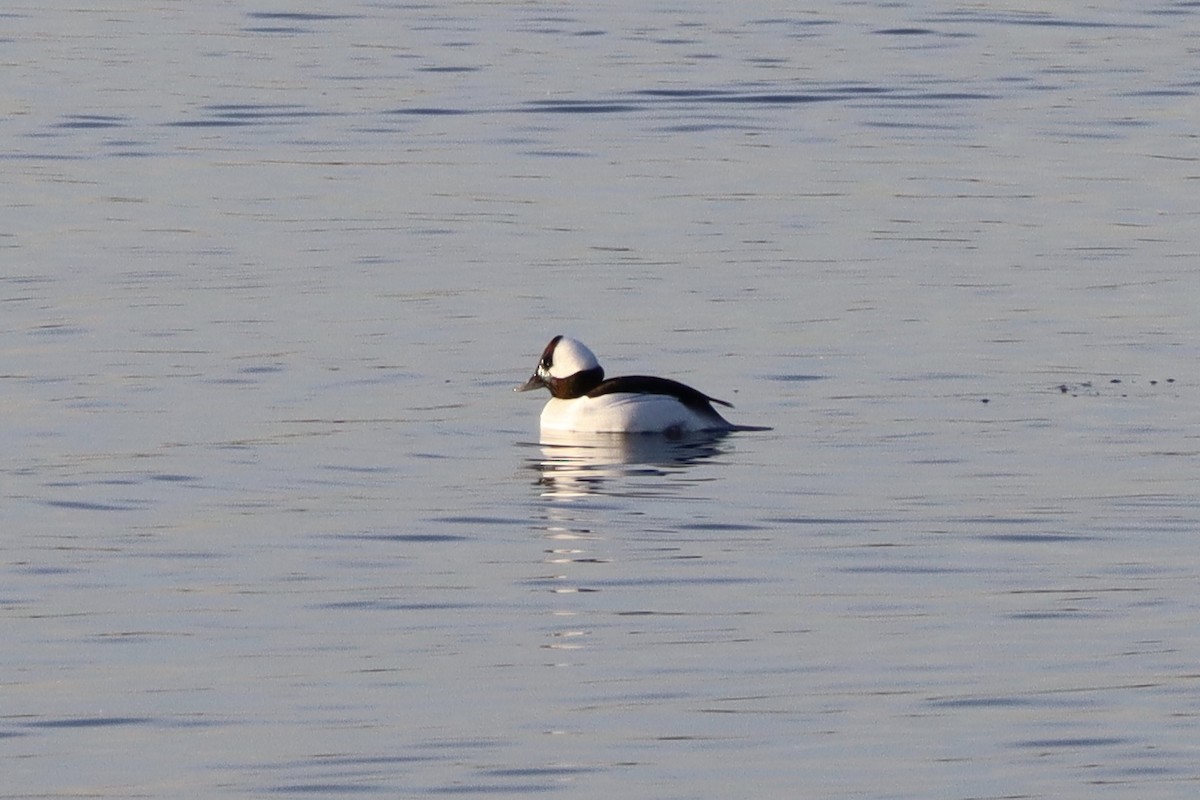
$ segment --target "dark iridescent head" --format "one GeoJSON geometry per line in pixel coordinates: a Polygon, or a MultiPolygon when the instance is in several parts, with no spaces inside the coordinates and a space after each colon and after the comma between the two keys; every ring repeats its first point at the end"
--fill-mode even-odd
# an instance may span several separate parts
{"type": "Polygon", "coordinates": [[[544,350],[532,378],[514,391],[526,391],[546,387],[553,396],[562,399],[570,399],[580,397],[601,383],[604,377],[604,372],[593,352],[579,341],[558,334],[551,340],[544,350]]]}

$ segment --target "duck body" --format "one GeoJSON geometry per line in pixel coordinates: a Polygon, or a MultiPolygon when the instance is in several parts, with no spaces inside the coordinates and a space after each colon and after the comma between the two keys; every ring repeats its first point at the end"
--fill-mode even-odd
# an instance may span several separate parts
{"type": "Polygon", "coordinates": [[[696,432],[730,431],[737,429],[717,412],[713,404],[730,405],[677,381],[659,377],[636,375],[605,379],[604,372],[593,353],[582,343],[564,336],[556,336],[547,346],[532,377],[516,391],[547,388],[552,396],[541,413],[540,422],[541,431],[549,433],[656,433],[676,436],[696,432]]]}
{"type": "MultiPolygon", "coordinates": [[[[573,399],[551,398],[541,412],[540,426],[543,431],[562,432],[578,432],[663,433],[678,434],[700,431],[730,430],[733,426],[716,411],[707,398],[687,402],[664,385],[654,392],[625,385],[625,381],[666,380],[648,378],[644,376],[628,376],[607,381],[611,386],[599,394],[589,393],[573,399]]],[[[669,381],[685,390],[691,387],[669,381]]]]}

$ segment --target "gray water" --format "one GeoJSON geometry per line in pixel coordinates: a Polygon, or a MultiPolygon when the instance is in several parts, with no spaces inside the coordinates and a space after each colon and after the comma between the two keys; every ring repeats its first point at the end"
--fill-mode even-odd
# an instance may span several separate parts
{"type": "Polygon", "coordinates": [[[1060,4],[1045,12],[1004,4],[347,3],[312,13],[227,3],[101,5],[39,1],[0,12],[0,402],[0,797],[527,796],[673,798],[1193,798],[1200,789],[1200,406],[1196,375],[1200,325],[1200,7],[1195,2],[1060,4]],[[512,394],[557,332],[588,341],[609,371],[668,374],[735,403],[731,420],[774,429],[702,441],[537,440],[538,397],[512,394]]]}

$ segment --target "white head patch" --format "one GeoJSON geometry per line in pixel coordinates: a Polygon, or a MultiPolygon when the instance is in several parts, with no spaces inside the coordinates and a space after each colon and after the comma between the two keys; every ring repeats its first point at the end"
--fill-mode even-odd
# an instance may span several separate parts
{"type": "Polygon", "coordinates": [[[598,367],[599,363],[592,351],[579,341],[563,336],[555,345],[548,374],[555,378],[567,378],[579,372],[598,367]]]}

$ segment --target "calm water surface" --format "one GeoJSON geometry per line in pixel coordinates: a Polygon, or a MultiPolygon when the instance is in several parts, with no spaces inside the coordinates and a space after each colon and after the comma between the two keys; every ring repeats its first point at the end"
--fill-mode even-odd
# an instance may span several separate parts
{"type": "Polygon", "coordinates": [[[1191,2],[1071,4],[1041,12],[995,3],[732,4],[352,3],[312,13],[225,2],[98,8],[56,2],[10,5],[1,13],[0,442],[0,797],[460,796],[929,798],[1194,797],[1200,789],[1200,400],[1197,383],[1200,234],[1200,7],[1191,2]],[[585,339],[611,372],[667,373],[736,403],[730,419],[774,430],[705,440],[537,439],[540,398],[512,393],[553,333],[585,339]]]}

